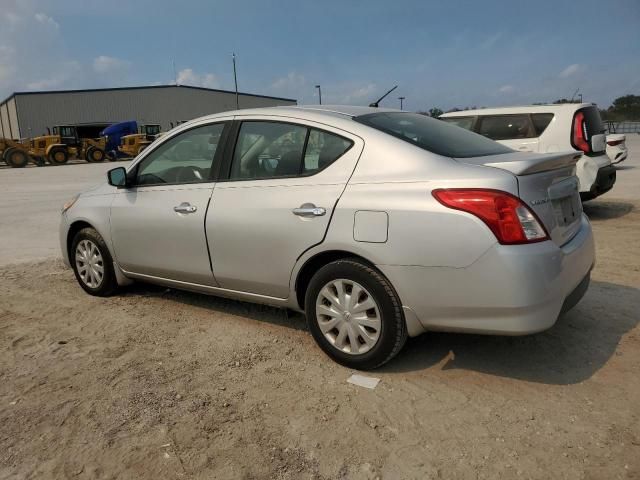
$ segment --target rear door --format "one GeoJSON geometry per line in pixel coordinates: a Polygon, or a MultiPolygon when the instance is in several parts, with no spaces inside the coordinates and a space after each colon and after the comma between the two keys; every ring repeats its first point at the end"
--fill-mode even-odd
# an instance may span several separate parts
{"type": "Polygon", "coordinates": [[[291,272],[298,257],[305,251],[323,240],[334,209],[354,169],[364,144],[359,137],[337,129],[300,120],[283,121],[281,117],[263,117],[244,120],[236,123],[236,140],[225,155],[227,178],[216,185],[207,217],[206,230],[216,279],[222,288],[281,298],[288,297],[291,272]]]}
{"type": "Polygon", "coordinates": [[[539,138],[529,114],[492,115],[479,116],[476,126],[476,132],[484,136],[501,143],[517,151],[533,152],[537,152],[539,147],[539,138]]]}

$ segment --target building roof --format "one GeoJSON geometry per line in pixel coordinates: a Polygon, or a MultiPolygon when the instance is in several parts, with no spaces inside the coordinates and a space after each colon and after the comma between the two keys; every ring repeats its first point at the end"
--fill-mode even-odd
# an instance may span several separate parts
{"type": "MultiPolygon", "coordinates": [[[[61,90],[37,91],[27,91],[15,92],[0,102],[0,104],[4,104],[16,96],[27,95],[50,94],[63,94],[74,93],[97,92],[117,91],[130,90],[176,88],[182,88],[200,90],[206,91],[231,94],[235,95],[235,91],[226,90],[184,85],[152,85],[150,86],[116,87],[110,88],[83,89],[61,90]]],[[[242,92],[238,92],[239,95],[287,101],[294,102],[298,101],[295,99],[271,96],[242,92]]]]}

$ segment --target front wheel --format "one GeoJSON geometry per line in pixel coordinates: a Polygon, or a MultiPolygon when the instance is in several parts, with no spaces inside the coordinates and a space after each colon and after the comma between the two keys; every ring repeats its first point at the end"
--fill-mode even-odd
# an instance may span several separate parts
{"type": "Polygon", "coordinates": [[[88,227],[80,230],[73,239],[70,255],[70,259],[77,280],[81,287],[88,293],[95,296],[109,296],[117,289],[117,285],[112,258],[104,240],[95,229],[88,227]]]}
{"type": "Polygon", "coordinates": [[[90,146],[86,152],[86,160],[90,163],[98,163],[103,162],[106,156],[104,150],[94,146],[90,146]]]}
{"type": "Polygon", "coordinates": [[[407,331],[401,305],[396,293],[387,279],[378,271],[366,264],[354,259],[345,259],[332,262],[321,268],[312,278],[305,296],[305,307],[308,324],[314,338],[323,351],[337,362],[350,368],[365,370],[377,368],[392,359],[402,348],[407,338],[407,331]]]}

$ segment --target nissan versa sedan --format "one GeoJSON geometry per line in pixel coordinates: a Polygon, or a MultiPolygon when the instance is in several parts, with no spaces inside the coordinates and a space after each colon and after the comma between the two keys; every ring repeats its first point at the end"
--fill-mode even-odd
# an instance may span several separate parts
{"type": "Polygon", "coordinates": [[[595,257],[591,227],[582,210],[575,173],[580,152],[544,154],[518,152],[475,133],[427,116],[393,110],[346,106],[280,107],[237,111],[207,116],[181,125],[154,142],[126,168],[120,167],[108,171],[108,182],[74,198],[63,207],[60,232],[61,253],[83,289],[91,295],[106,296],[133,281],[152,282],[170,287],[293,309],[306,313],[309,329],[321,349],[339,363],[357,369],[375,369],[396,356],[408,338],[430,330],[509,335],[523,335],[545,330],[580,300],[587,288],[595,257]]]}

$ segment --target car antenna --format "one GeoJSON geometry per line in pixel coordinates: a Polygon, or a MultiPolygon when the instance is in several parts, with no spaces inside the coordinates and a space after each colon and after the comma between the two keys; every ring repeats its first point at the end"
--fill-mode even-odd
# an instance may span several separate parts
{"type": "Polygon", "coordinates": [[[396,85],[388,91],[376,101],[370,104],[369,107],[373,107],[375,108],[379,107],[379,103],[398,87],[398,85],[396,85]]]}

